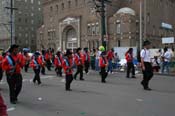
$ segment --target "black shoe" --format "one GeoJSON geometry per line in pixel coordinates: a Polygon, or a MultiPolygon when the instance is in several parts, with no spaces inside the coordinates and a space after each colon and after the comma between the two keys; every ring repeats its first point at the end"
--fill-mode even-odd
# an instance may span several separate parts
{"type": "Polygon", "coordinates": [[[106,83],[105,79],[103,82],[102,80],[102,83],[106,83]]]}
{"type": "Polygon", "coordinates": [[[66,89],[66,91],[72,91],[72,89],[66,89]]]}
{"type": "Polygon", "coordinates": [[[76,80],[76,77],[74,77],[74,80],[76,80]]]}
{"type": "Polygon", "coordinates": [[[144,82],[142,80],[141,84],[144,88],[144,82]]]}
{"type": "Polygon", "coordinates": [[[36,81],[33,81],[34,84],[36,84],[36,81]]]}
{"type": "Polygon", "coordinates": [[[17,104],[17,101],[10,101],[11,104],[17,104]]]}
{"type": "Polygon", "coordinates": [[[127,76],[126,76],[126,78],[131,78],[127,76]]]}
{"type": "Polygon", "coordinates": [[[18,102],[18,98],[15,98],[15,101],[18,102]]]}
{"type": "Polygon", "coordinates": [[[152,89],[148,87],[149,88],[144,88],[144,90],[151,91],[152,89]]]}
{"type": "Polygon", "coordinates": [[[81,81],[84,81],[84,78],[80,78],[81,81]]]}
{"type": "Polygon", "coordinates": [[[132,78],[137,78],[134,76],[132,76],[132,78]]]}

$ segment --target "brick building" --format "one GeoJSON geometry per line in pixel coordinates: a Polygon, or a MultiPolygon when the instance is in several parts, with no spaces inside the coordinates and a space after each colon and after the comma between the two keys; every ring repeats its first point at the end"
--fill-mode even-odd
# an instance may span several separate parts
{"type": "MultiPolygon", "coordinates": [[[[94,6],[92,0],[45,0],[43,4],[44,25],[38,29],[37,36],[37,48],[39,49],[46,48],[50,47],[55,49],[60,48],[64,50],[68,48],[73,49],[79,47],[85,47],[94,48],[98,47],[101,43],[100,37],[101,27],[100,18],[99,14],[95,12],[94,6]]],[[[111,4],[107,6],[106,11],[106,28],[107,32],[106,36],[107,44],[108,48],[114,47],[127,46],[134,46],[139,47],[139,35],[140,31],[139,27],[140,17],[140,0],[127,0],[129,1],[112,0],[111,4]]],[[[175,36],[174,28],[175,24],[175,17],[174,13],[175,3],[173,0],[151,0],[147,1],[145,0],[141,0],[142,4],[141,6],[142,10],[142,25],[143,35],[142,33],[143,40],[147,39],[153,42],[153,47],[157,47],[157,48],[162,46],[161,41],[161,37],[166,37],[175,36]],[[168,27],[162,25],[170,25],[168,27]]]]}

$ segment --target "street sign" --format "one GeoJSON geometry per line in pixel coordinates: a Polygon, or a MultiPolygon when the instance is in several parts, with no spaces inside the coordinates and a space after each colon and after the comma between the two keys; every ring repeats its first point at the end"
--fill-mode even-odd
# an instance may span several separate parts
{"type": "Polygon", "coordinates": [[[162,42],[163,44],[167,44],[174,43],[174,37],[164,37],[163,39],[162,37],[162,42]]]}

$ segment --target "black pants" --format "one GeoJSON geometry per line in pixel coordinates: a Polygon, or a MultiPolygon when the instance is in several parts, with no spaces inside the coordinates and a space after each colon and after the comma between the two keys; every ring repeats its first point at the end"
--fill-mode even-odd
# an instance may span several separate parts
{"type": "Polygon", "coordinates": [[[66,90],[70,90],[70,86],[73,80],[73,75],[71,73],[70,75],[66,75],[66,79],[65,88],[66,90]]]}
{"type": "Polygon", "coordinates": [[[47,60],[46,63],[47,68],[50,72],[51,70],[51,66],[52,64],[50,60],[47,60]]]}
{"type": "Polygon", "coordinates": [[[27,65],[26,63],[24,69],[26,73],[27,71],[28,73],[29,64],[28,62],[27,65]]]}
{"type": "Polygon", "coordinates": [[[85,61],[85,72],[88,73],[89,71],[89,65],[90,65],[89,61],[85,61]]]}
{"type": "Polygon", "coordinates": [[[3,76],[3,71],[1,67],[0,69],[0,82],[2,80],[3,76]]]}
{"type": "Polygon", "coordinates": [[[44,76],[45,74],[45,69],[44,65],[41,69],[41,72],[44,76]]]}
{"type": "Polygon", "coordinates": [[[106,67],[102,68],[101,69],[101,73],[100,71],[101,78],[101,82],[104,83],[106,82],[106,79],[108,74],[105,68],[106,67]]]}
{"type": "Polygon", "coordinates": [[[78,65],[77,67],[77,71],[74,76],[74,78],[75,80],[77,76],[80,72],[80,80],[83,79],[83,66],[82,65],[78,65]]]}
{"type": "Polygon", "coordinates": [[[58,77],[58,74],[61,78],[62,76],[62,67],[56,67],[55,70],[58,77]]]}
{"type": "Polygon", "coordinates": [[[144,61],[145,69],[143,72],[143,79],[141,83],[143,84],[144,88],[145,89],[149,88],[149,82],[153,76],[153,69],[151,63],[145,62],[144,61]]]}
{"type": "Polygon", "coordinates": [[[22,75],[20,74],[15,74],[11,75],[7,74],[7,82],[9,86],[9,91],[10,89],[9,93],[10,91],[10,100],[11,102],[16,101],[19,94],[22,88],[22,75]]]}
{"type": "Polygon", "coordinates": [[[135,68],[133,62],[127,62],[127,75],[128,79],[130,76],[130,72],[132,69],[132,76],[135,76],[135,68]]]}
{"type": "Polygon", "coordinates": [[[33,82],[35,83],[37,80],[38,84],[41,84],[40,75],[40,68],[36,69],[34,69],[35,76],[34,77],[33,82]]]}

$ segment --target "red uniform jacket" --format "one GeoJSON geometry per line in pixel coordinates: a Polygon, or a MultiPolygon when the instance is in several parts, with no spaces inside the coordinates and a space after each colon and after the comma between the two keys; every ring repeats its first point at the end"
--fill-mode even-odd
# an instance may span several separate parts
{"type": "Polygon", "coordinates": [[[73,68],[72,70],[73,63],[73,59],[71,58],[67,59],[66,57],[63,61],[63,68],[66,75],[70,75],[73,74],[73,68]]]}
{"type": "Polygon", "coordinates": [[[133,62],[133,55],[129,53],[126,53],[125,56],[125,60],[126,58],[127,62],[133,62]]]}
{"type": "Polygon", "coordinates": [[[45,60],[44,56],[42,55],[40,55],[39,58],[42,63],[41,64],[42,67],[44,67],[46,63],[45,60]]]}
{"type": "Polygon", "coordinates": [[[2,68],[2,64],[3,58],[0,54],[0,68],[2,68]]]}
{"type": "Polygon", "coordinates": [[[84,54],[84,60],[90,62],[90,56],[88,51],[88,53],[84,52],[83,56],[84,54]]]}
{"type": "Polygon", "coordinates": [[[8,54],[4,60],[3,59],[2,65],[2,69],[8,73],[12,73],[19,74],[21,73],[21,68],[25,65],[25,61],[23,55],[19,54],[15,55],[17,56],[11,55],[11,56],[13,59],[15,63],[15,66],[14,65],[10,57],[9,56],[8,54]],[[15,71],[14,68],[14,66],[15,67],[15,71]]]}
{"type": "Polygon", "coordinates": [[[99,62],[99,67],[104,68],[107,66],[108,62],[107,58],[105,56],[104,58],[101,56],[100,55],[99,62]]]}
{"type": "Polygon", "coordinates": [[[42,60],[39,59],[41,58],[37,58],[37,62],[36,59],[32,59],[32,61],[30,63],[30,67],[32,67],[34,69],[39,69],[39,68],[42,64],[42,60]]]}
{"type": "Polygon", "coordinates": [[[52,53],[46,53],[45,56],[46,61],[53,59],[52,58],[52,53]]]}
{"type": "Polygon", "coordinates": [[[80,55],[76,54],[75,53],[74,58],[75,63],[77,66],[85,64],[84,63],[84,57],[81,53],[80,55]]]}
{"type": "Polygon", "coordinates": [[[5,106],[2,96],[0,94],[0,116],[8,116],[7,113],[6,109],[7,110],[6,104],[5,106]]]}
{"type": "Polygon", "coordinates": [[[54,60],[54,63],[55,67],[62,67],[62,64],[63,60],[62,56],[58,57],[57,55],[54,60]]]}
{"type": "Polygon", "coordinates": [[[114,53],[110,50],[107,55],[107,59],[110,60],[112,60],[114,57],[114,53]]]}

